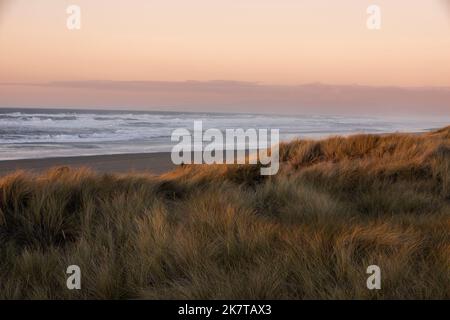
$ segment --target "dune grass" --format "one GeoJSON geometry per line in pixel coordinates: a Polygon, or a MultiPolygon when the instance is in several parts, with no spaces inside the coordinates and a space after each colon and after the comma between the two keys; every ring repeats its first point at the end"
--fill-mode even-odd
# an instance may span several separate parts
{"type": "Polygon", "coordinates": [[[450,128],[419,135],[398,134],[337,137],[319,141],[299,140],[280,146],[281,170],[275,177],[261,177],[257,166],[185,166],[159,177],[146,174],[110,175],[66,168],[56,168],[40,175],[19,172],[0,178],[0,299],[356,299],[450,299],[450,128]],[[66,286],[66,267],[75,264],[82,269],[82,290],[68,290],[66,286]],[[366,267],[374,264],[380,266],[382,273],[382,289],[370,291],[366,286],[366,267]]]}

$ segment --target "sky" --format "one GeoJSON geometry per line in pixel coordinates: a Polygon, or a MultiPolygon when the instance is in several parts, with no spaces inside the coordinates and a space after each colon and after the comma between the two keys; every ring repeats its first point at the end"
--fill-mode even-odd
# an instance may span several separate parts
{"type": "Polygon", "coordinates": [[[401,113],[409,110],[440,113],[450,109],[450,54],[450,6],[447,0],[238,0],[33,0],[0,0],[0,107],[93,107],[201,110],[218,111],[234,110],[304,112],[376,112],[380,106],[390,107],[401,113]],[[72,3],[81,7],[81,30],[69,30],[66,26],[66,7],[72,3]],[[381,30],[369,30],[366,25],[368,7],[376,3],[381,9],[381,30]],[[344,92],[350,96],[324,100],[317,92],[344,92]],[[412,93],[405,97],[401,97],[404,92],[412,93]],[[378,98],[377,92],[386,98],[378,98]]]}

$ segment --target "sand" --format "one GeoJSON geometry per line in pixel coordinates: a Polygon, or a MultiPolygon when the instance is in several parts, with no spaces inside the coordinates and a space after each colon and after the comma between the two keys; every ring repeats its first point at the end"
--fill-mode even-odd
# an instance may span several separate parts
{"type": "Polygon", "coordinates": [[[148,153],[130,154],[108,155],[88,156],[66,157],[36,159],[12,160],[0,161],[0,176],[19,170],[25,170],[38,173],[49,169],[53,167],[66,166],[75,168],[86,167],[102,173],[115,173],[138,172],[149,172],[155,174],[159,174],[167,172],[176,167],[171,160],[170,153],[148,153]]]}

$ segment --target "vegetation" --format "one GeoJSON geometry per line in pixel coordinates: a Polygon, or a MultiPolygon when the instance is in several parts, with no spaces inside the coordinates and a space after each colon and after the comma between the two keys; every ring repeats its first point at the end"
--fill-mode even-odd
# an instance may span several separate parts
{"type": "Polygon", "coordinates": [[[59,167],[41,175],[19,172],[0,178],[0,299],[35,299],[148,299],[173,298],[196,299],[450,299],[450,127],[427,134],[362,135],[315,141],[300,140],[281,145],[281,170],[275,177],[261,177],[257,166],[185,166],[159,177],[146,174],[111,175],[59,167]],[[68,290],[66,286],[66,267],[75,264],[82,269],[82,290],[68,290]],[[368,290],[366,268],[374,264],[380,266],[382,273],[382,290],[368,290]]]}

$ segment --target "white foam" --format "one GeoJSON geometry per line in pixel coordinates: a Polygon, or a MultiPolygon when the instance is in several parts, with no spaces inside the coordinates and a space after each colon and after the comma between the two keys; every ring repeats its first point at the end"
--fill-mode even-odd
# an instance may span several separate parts
{"type": "Polygon", "coordinates": [[[179,128],[192,129],[194,121],[202,120],[204,129],[211,128],[225,129],[241,128],[245,129],[254,128],[280,129],[281,140],[289,140],[298,137],[323,137],[331,135],[361,133],[403,132],[408,131],[418,132],[447,125],[450,123],[449,119],[428,120],[406,119],[394,119],[370,117],[326,116],[321,115],[303,116],[286,116],[239,114],[175,113],[92,112],[42,111],[14,111],[0,113],[0,160],[9,159],[103,154],[170,151],[172,145],[170,137],[173,130],[179,128]]]}

